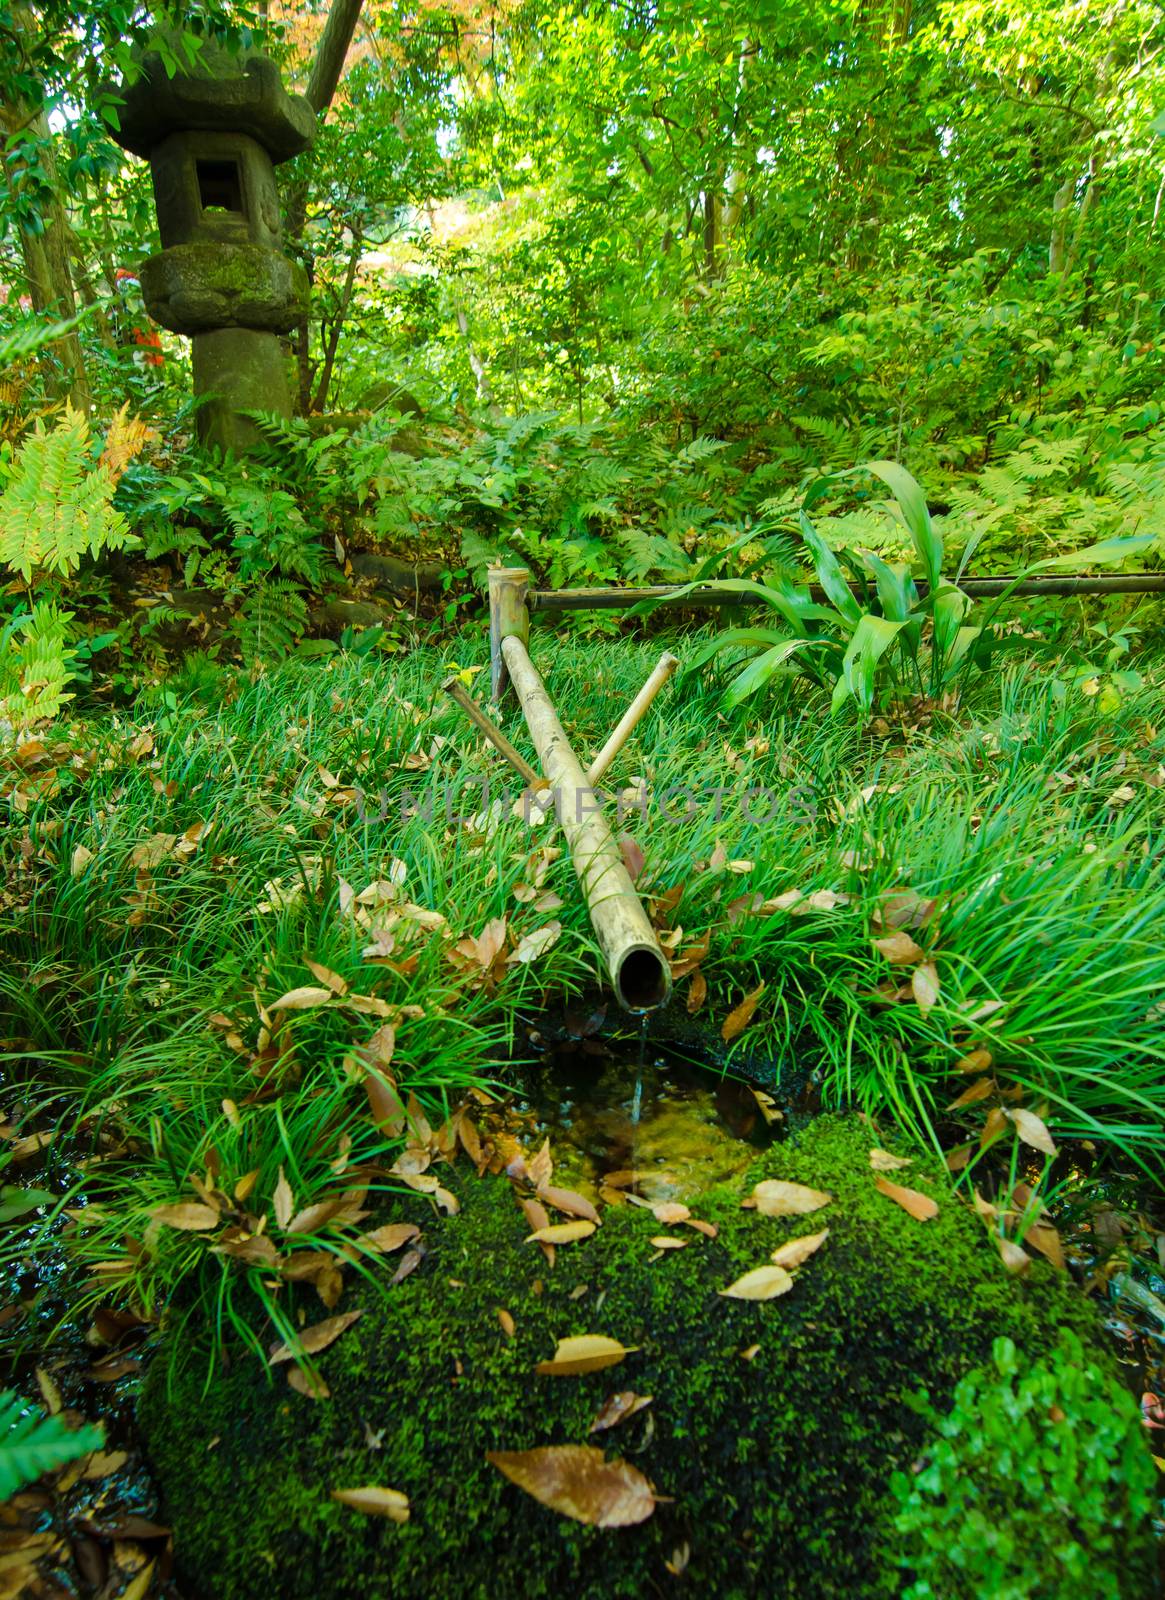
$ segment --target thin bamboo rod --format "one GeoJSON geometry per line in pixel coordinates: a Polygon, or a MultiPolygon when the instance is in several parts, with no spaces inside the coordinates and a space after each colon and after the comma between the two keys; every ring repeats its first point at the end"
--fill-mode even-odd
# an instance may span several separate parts
{"type": "Polygon", "coordinates": [[[457,677],[452,676],[442,683],[441,688],[460,708],[474,725],[524,780],[528,786],[536,790],[546,787],[544,781],[472,697],[457,677]]]}
{"type": "Polygon", "coordinates": [[[632,883],[619,848],[599,808],[597,800],[522,639],[513,633],[500,641],[508,673],[517,694],[545,776],[554,794],[558,813],[595,933],[619,1003],[628,1011],[643,1012],[665,1005],[671,990],[670,968],[632,883]]]}
{"type": "MultiPolygon", "coordinates": [[[[530,590],[525,598],[530,611],[605,610],[628,609],[647,600],[693,608],[729,606],[754,606],[760,603],[756,597],[711,584],[688,594],[682,585],[659,585],[630,588],[585,588],[562,590],[530,590]]],[[[1165,574],[1141,574],[1102,575],[1074,574],[1018,580],[1013,576],[972,577],[962,579],[958,586],[973,597],[996,597],[1008,591],[1016,597],[1165,593],[1165,574]]],[[[815,601],[825,600],[824,591],[812,584],[808,591],[815,601]]],[[[929,592],[926,580],[916,581],[920,596],[929,592]]]]}
{"type": "Polygon", "coordinates": [[[665,652],[591,764],[586,776],[587,783],[593,788],[598,785],[664,685],[679,665],[678,657],[669,652],[665,652]]]}

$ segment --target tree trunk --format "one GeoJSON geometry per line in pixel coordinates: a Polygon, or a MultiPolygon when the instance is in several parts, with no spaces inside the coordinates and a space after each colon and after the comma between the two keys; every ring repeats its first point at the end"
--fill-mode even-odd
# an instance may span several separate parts
{"type": "Polygon", "coordinates": [[[338,305],[336,317],[329,331],[319,382],[311,408],[314,413],[322,413],[328,398],[341,331],[351,305],[363,241],[363,224],[358,221],[353,229],[352,246],[338,305]]]}
{"type": "MultiPolygon", "coordinates": [[[[0,107],[0,123],[6,131],[38,146],[37,163],[45,189],[39,208],[39,229],[19,225],[18,230],[27,288],[35,311],[66,321],[76,312],[74,285],[70,267],[71,232],[58,187],[58,174],[52,137],[44,114],[21,107],[0,107]]],[[[68,397],[76,408],[86,414],[90,406],[90,393],[80,341],[74,330],[47,347],[56,356],[56,363],[41,363],[50,392],[68,397]]],[[[18,190],[27,163],[18,141],[8,169],[13,190],[18,190]]]]}
{"type": "MultiPolygon", "coordinates": [[[[363,0],[332,0],[310,73],[305,95],[318,117],[323,120],[335,96],[345,60],[361,14],[363,0]]],[[[310,322],[306,318],[293,332],[298,374],[298,411],[303,415],[311,409],[310,322]]],[[[289,241],[300,241],[306,224],[308,189],[306,180],[301,178],[288,192],[285,208],[284,236],[289,241]]],[[[322,377],[319,392],[326,396],[330,380],[331,363],[324,359],[328,369],[326,384],[322,377]]]]}

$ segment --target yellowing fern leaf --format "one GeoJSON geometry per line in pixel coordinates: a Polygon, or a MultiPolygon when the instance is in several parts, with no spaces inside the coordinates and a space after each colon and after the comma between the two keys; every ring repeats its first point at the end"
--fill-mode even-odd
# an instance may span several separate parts
{"type": "Polygon", "coordinates": [[[20,450],[0,500],[0,563],[18,572],[27,584],[37,568],[64,577],[76,570],[84,554],[98,555],[102,550],[126,546],[131,536],[124,518],[110,503],[116,482],[106,466],[91,466],[90,436],[87,418],[67,406],[62,418],[50,433],[39,420],[20,450]]]}

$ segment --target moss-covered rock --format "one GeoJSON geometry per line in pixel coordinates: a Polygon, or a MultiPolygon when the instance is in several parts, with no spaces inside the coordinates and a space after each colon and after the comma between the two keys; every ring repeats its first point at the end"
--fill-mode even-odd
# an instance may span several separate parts
{"type": "MultiPolygon", "coordinates": [[[[660,1224],[646,1210],[616,1208],[593,1238],[563,1248],[550,1272],[504,1180],[456,1180],[463,1213],[433,1225],[420,1195],[399,1207],[426,1224],[428,1256],[414,1273],[382,1295],[352,1284],[343,1306],[366,1303],[366,1315],[319,1359],[334,1398],[318,1404],[265,1377],[253,1357],[239,1355],[205,1392],[192,1366],[171,1382],[164,1359],[155,1363],[142,1404],[142,1423],[172,1522],[181,1584],[192,1600],[246,1600],[265,1592],[290,1600],[349,1597],[596,1600],[671,1593],[676,1550],[690,1549],[682,1587],[717,1599],[892,1596],[902,1583],[884,1558],[891,1525],[890,1475],[918,1458],[926,1426],[905,1400],[923,1385],[940,1407],[1003,1334],[1030,1360],[1045,1352],[1065,1324],[1096,1341],[1093,1311],[1062,1277],[1040,1264],[1021,1282],[1007,1276],[972,1214],[944,1198],[939,1177],[911,1177],[941,1199],[938,1219],[922,1225],[875,1189],[868,1161],[869,1135],[858,1121],[830,1118],[815,1123],[798,1142],[768,1151],[743,1181],[709,1195],[693,1207],[720,1232],[651,1260],[660,1224]],[[616,1532],[584,1527],[541,1507],[487,1464],[486,1451],[591,1441],[635,1463],[670,1500],[644,1524],[616,1532]],[[718,1292],[788,1238],[829,1224],[830,1236],[785,1297],[761,1304],[725,1299],[718,1292]],[[574,1379],[535,1376],[560,1337],[602,1332],[638,1349],[616,1368],[574,1379]],[[778,1221],[740,1208],[741,1195],[761,1176],[790,1178],[830,1190],[832,1205],[811,1217],[778,1221]],[[329,1499],[328,1490],[374,1483],[405,1491],[413,1508],[407,1526],[366,1518],[329,1499]],[[654,1396],[654,1403],[615,1431],[587,1439],[601,1401],[620,1388],[654,1396]],[[517,1331],[507,1338],[497,1309],[509,1311],[517,1331]]],[[[1152,1591],[1137,1578],[1145,1555],[1134,1533],[1127,1554],[1130,1600],[1152,1591]]]]}

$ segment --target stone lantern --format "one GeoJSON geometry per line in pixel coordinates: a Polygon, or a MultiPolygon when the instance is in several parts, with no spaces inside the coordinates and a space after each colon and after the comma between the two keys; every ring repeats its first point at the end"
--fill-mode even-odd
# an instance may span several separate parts
{"type": "Polygon", "coordinates": [[[284,92],[276,63],[260,55],[235,56],[204,43],[195,68],[167,76],[161,52],[146,50],[138,78],[119,90],[118,122],[112,136],[127,150],[150,161],[162,250],[142,263],[140,277],[146,309],[163,327],[191,338],[194,394],[205,398],[198,412],[200,438],[225,448],[242,450],[260,438],[255,424],[239,413],[253,409],[292,414],[287,362],[279,339],[307,316],[308,284],[304,268],[283,254],[275,166],[308,149],[316,135],[316,118],[305,97],[284,92]]]}

